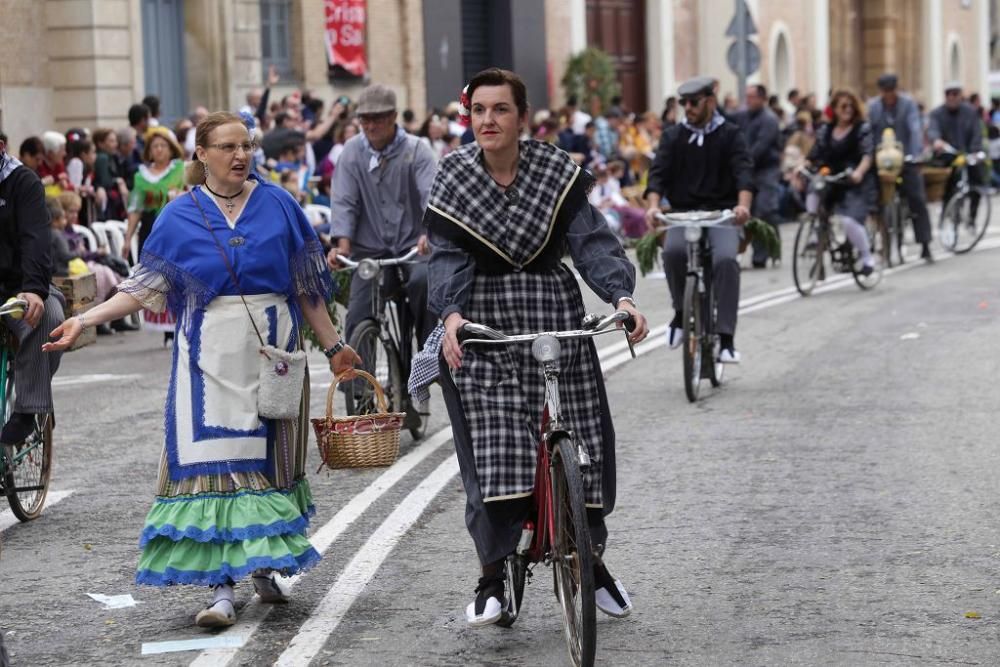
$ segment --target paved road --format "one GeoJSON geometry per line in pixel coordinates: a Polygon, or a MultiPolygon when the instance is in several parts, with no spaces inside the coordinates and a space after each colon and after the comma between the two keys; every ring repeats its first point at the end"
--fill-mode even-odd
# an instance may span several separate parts
{"type": "MultiPolygon", "coordinates": [[[[679,358],[655,340],[638,362],[624,364],[611,339],[602,351],[618,432],[620,501],[610,523],[609,565],[628,584],[637,608],[631,619],[599,621],[599,665],[739,665],[998,664],[1000,599],[996,428],[1000,273],[995,249],[971,255],[896,272],[872,293],[862,293],[846,280],[806,300],[789,294],[789,268],[745,273],[739,344],[746,362],[695,406],[684,400],[679,358]]],[[[266,613],[247,584],[237,588],[242,623],[219,635],[192,628],[192,616],[206,602],[204,589],[141,589],[132,584],[138,536],[156,478],[168,357],[154,336],[132,333],[67,356],[56,393],[59,415],[54,489],[61,493],[42,518],[30,525],[12,525],[1,513],[0,620],[15,665],[305,665],[560,665],[566,662],[548,570],[540,567],[527,591],[525,612],[513,630],[467,630],[462,615],[478,576],[474,553],[463,526],[463,497],[446,431],[417,444],[404,439],[401,461],[388,470],[323,473],[312,477],[319,510],[312,537],[326,560],[294,584],[294,603],[266,613]],[[141,655],[143,644],[200,638],[244,644],[240,648],[141,655]],[[131,594],[140,605],[107,611],[85,593],[131,594]]],[[[662,277],[643,280],[637,295],[656,326],[669,319],[662,277]]],[[[313,409],[319,413],[325,376],[318,375],[313,409]]],[[[438,413],[429,434],[448,426],[438,413]]]]}

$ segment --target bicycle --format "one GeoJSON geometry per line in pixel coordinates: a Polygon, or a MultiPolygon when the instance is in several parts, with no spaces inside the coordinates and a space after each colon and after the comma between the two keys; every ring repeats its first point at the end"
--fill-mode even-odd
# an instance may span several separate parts
{"type": "Polygon", "coordinates": [[[582,471],[590,466],[590,458],[586,450],[574,441],[573,433],[562,422],[559,394],[560,358],[560,340],[590,338],[619,330],[609,328],[612,324],[623,323],[625,332],[635,327],[634,321],[626,311],[618,311],[602,319],[595,315],[586,315],[580,330],[552,332],[507,336],[487,326],[471,323],[465,323],[458,333],[462,347],[475,344],[498,345],[531,343],[532,356],[541,364],[545,385],[545,407],[543,411],[533,494],[533,518],[526,519],[517,549],[505,561],[506,584],[501,618],[496,624],[511,628],[520,613],[525,583],[532,576],[531,568],[539,562],[553,566],[555,592],[562,611],[565,636],[572,664],[577,667],[592,667],[596,651],[596,612],[593,567],[600,557],[591,543],[585,506],[582,471]]]}
{"type": "MultiPolygon", "coordinates": [[[[375,377],[383,388],[390,412],[402,412],[407,414],[404,426],[415,440],[424,437],[426,421],[417,411],[407,391],[407,384],[413,353],[413,337],[411,317],[407,309],[399,307],[400,301],[398,291],[388,295],[384,271],[394,269],[397,289],[406,284],[400,266],[412,263],[419,251],[415,248],[402,257],[389,259],[364,259],[356,261],[341,256],[338,261],[349,271],[354,271],[361,280],[378,281],[378,287],[372,290],[371,313],[355,327],[348,342],[364,361],[362,368],[375,377]],[[411,331],[409,340],[403,342],[403,332],[411,331]]],[[[378,411],[373,388],[369,383],[346,382],[345,407],[347,415],[360,415],[378,411]]]]}
{"type": "MultiPolygon", "coordinates": [[[[53,445],[52,438],[54,419],[52,413],[36,416],[35,430],[21,445],[0,447],[0,492],[5,495],[13,513],[20,521],[25,522],[35,519],[41,514],[47,494],[51,471],[53,445]]],[[[0,320],[0,412],[3,416],[2,424],[6,424],[13,412],[14,400],[14,359],[18,345],[17,338],[0,320]]],[[[0,315],[20,316],[26,312],[28,303],[22,300],[12,300],[0,306],[0,315]]]]}
{"type": "MultiPolygon", "coordinates": [[[[904,246],[905,240],[906,222],[914,219],[908,204],[907,199],[900,194],[900,189],[903,177],[901,171],[895,178],[895,183],[891,200],[882,207],[882,223],[884,231],[884,259],[888,267],[905,264],[904,246]]],[[[904,159],[904,164],[920,165],[925,163],[907,155],[904,159]]]]}
{"type": "Polygon", "coordinates": [[[972,250],[984,236],[990,221],[991,209],[990,187],[980,185],[972,185],[970,181],[969,169],[983,162],[986,158],[986,152],[980,151],[975,153],[963,154],[953,150],[945,150],[944,155],[954,155],[951,165],[953,169],[953,178],[957,177],[950,196],[944,204],[939,222],[938,235],[941,243],[944,248],[956,254],[963,254],[972,250]]]}
{"type": "Polygon", "coordinates": [[[687,244],[688,270],[685,285],[682,309],[683,327],[682,332],[683,368],[685,392],[689,402],[696,402],[699,396],[701,380],[708,379],[713,387],[719,387],[723,381],[724,365],[719,361],[720,349],[720,337],[717,332],[718,310],[717,296],[714,289],[712,251],[709,235],[703,230],[726,223],[735,217],[731,210],[718,211],[691,211],[675,213],[661,213],[656,217],[669,226],[682,226],[687,244]],[[704,363],[706,356],[711,362],[704,363]]]}
{"type": "Polygon", "coordinates": [[[806,215],[802,220],[796,233],[792,265],[794,282],[797,290],[803,296],[809,296],[818,282],[825,281],[828,273],[827,258],[829,258],[830,268],[838,272],[850,273],[860,289],[869,290],[878,285],[883,275],[886,239],[886,230],[869,216],[864,223],[870,246],[870,250],[875,263],[871,272],[866,275],[862,266],[859,253],[835,226],[836,216],[828,209],[826,201],[829,187],[846,182],[850,177],[851,172],[846,170],[837,174],[831,174],[824,168],[814,173],[804,170],[799,171],[809,179],[809,192],[819,195],[819,206],[816,213],[806,215]]]}

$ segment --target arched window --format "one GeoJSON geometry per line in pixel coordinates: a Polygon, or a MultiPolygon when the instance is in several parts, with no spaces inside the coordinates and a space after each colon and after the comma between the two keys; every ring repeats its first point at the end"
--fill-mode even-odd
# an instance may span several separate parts
{"type": "Polygon", "coordinates": [[[775,21],[771,29],[769,43],[769,61],[768,68],[770,92],[784,99],[791,88],[795,86],[795,75],[788,27],[782,21],[775,21]]]}

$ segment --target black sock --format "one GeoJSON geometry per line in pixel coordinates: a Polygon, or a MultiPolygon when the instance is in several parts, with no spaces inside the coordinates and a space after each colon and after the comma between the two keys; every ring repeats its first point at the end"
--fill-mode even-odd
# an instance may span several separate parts
{"type": "Polygon", "coordinates": [[[683,314],[679,311],[675,311],[673,318],[670,323],[669,326],[673,328],[681,328],[683,323],[683,314]]]}
{"type": "Polygon", "coordinates": [[[730,334],[720,334],[720,348],[725,349],[732,351],[734,350],[734,336],[730,334]]]}

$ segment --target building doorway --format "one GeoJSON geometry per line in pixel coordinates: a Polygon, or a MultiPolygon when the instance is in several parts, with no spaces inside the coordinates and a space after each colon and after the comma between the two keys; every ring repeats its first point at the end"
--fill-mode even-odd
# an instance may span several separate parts
{"type": "Polygon", "coordinates": [[[646,58],[645,21],[644,0],[586,0],[587,43],[603,50],[612,57],[622,89],[623,104],[636,113],[640,113],[648,109],[646,58]]]}

